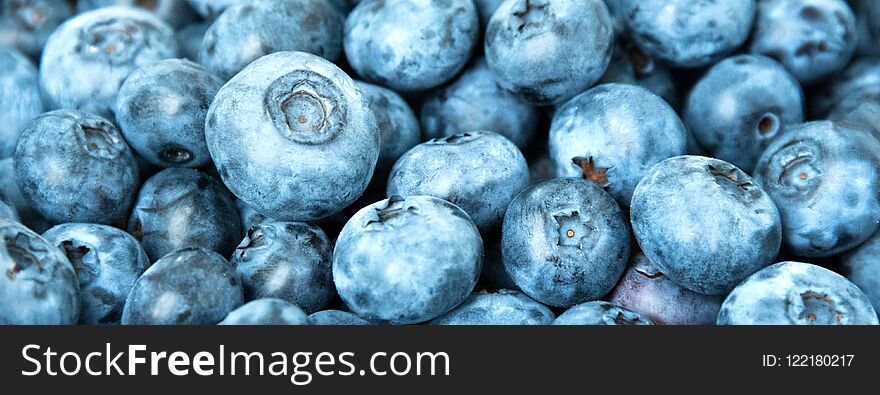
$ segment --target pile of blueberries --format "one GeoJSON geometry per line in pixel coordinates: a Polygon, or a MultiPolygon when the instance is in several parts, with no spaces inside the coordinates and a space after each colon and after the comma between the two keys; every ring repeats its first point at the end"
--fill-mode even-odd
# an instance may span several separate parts
{"type": "Polygon", "coordinates": [[[410,324],[616,325],[623,324],[878,324],[880,285],[880,0],[833,0],[1,0],[0,13],[0,324],[302,324],[325,325],[410,324]]]}

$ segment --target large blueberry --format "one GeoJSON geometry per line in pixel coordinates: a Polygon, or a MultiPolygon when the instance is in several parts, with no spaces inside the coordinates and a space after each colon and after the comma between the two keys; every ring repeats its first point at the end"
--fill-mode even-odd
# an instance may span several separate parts
{"type": "Polygon", "coordinates": [[[660,62],[656,61],[639,47],[622,39],[617,41],[612,54],[611,60],[603,76],[598,82],[599,84],[610,83],[622,83],[640,86],[661,97],[675,109],[679,106],[680,96],[672,72],[668,66],[660,62]]]}
{"type": "Polygon", "coordinates": [[[575,325],[653,325],[651,321],[637,313],[607,302],[601,301],[594,301],[584,303],[571,307],[554,320],[553,325],[564,325],[568,326],[575,325]]]}
{"type": "Polygon", "coordinates": [[[626,84],[603,84],[582,93],[558,108],[553,117],[549,139],[550,152],[556,166],[556,176],[561,177],[582,177],[594,182],[608,191],[622,207],[628,207],[634,188],[652,166],[668,158],[684,154],[687,146],[687,136],[681,120],[669,104],[658,96],[638,86],[626,84]]]}
{"type": "Polygon", "coordinates": [[[781,262],[768,267],[754,274],[737,286],[725,299],[717,319],[718,325],[878,325],[878,317],[866,295],[855,285],[842,276],[822,267],[810,264],[797,262],[781,262]]]}
{"type": "Polygon", "coordinates": [[[465,211],[444,200],[426,196],[416,196],[405,198],[394,196],[361,209],[347,223],[338,237],[333,256],[333,277],[338,293],[352,311],[365,318],[404,324],[428,321],[447,312],[464,301],[474,288],[480,273],[483,250],[479,232],[465,211]]]}
{"type": "Polygon", "coordinates": [[[0,218],[0,301],[0,325],[49,325],[76,324],[80,310],[79,289],[76,275],[70,263],[61,251],[36,234],[20,224],[0,218]]]}
{"type": "Polygon", "coordinates": [[[197,170],[180,168],[170,168],[159,172],[144,183],[139,193],[128,223],[128,231],[140,240],[151,260],[156,261],[168,253],[186,247],[199,247],[218,252],[225,257],[229,257],[240,239],[240,219],[232,197],[226,189],[212,177],[197,170]]]}
{"type": "Polygon", "coordinates": [[[38,212],[51,221],[56,223],[75,222],[110,224],[126,216],[134,199],[140,181],[132,152],[115,126],[103,118],[73,110],[57,110],[38,116],[23,130],[16,147],[13,163],[16,181],[23,196],[38,212]]]}
{"type": "Polygon", "coordinates": [[[528,185],[528,167],[523,155],[511,141],[494,132],[477,131],[428,141],[417,146],[401,157],[395,165],[389,177],[387,192],[388,196],[397,195],[405,196],[428,195],[447,200],[465,210],[482,232],[492,232],[500,225],[507,207],[514,197],[528,185]]]}
{"type": "Polygon", "coordinates": [[[341,52],[343,17],[327,0],[249,0],[236,3],[223,12],[205,33],[199,57],[200,62],[219,76],[227,81],[253,61],[267,54],[284,51],[300,51],[314,54],[334,62],[341,52]]]}
{"type": "Polygon", "coordinates": [[[240,279],[231,264],[218,254],[201,248],[185,248],[171,253],[154,263],[136,282],[126,301],[121,322],[125,325],[212,325],[221,321],[232,311],[242,305],[243,299],[240,279]]]}
{"type": "Polygon", "coordinates": [[[636,188],[631,205],[631,218],[634,234],[644,254],[663,273],[678,285],[696,292],[709,295],[719,295],[727,293],[748,276],[770,264],[779,252],[782,234],[779,212],[768,194],[744,172],[724,161],[698,156],[681,156],[668,159],[654,166],[636,188]]]}
{"type": "Polygon", "coordinates": [[[173,31],[169,26],[149,12],[129,7],[109,7],[83,13],[62,24],[49,38],[42,55],[40,67],[40,84],[44,99],[50,109],[78,109],[106,117],[112,118],[117,93],[122,83],[129,74],[136,69],[177,55],[177,46],[173,31]]]}
{"type": "Polygon", "coordinates": [[[829,121],[806,123],[773,140],[759,160],[755,170],[755,180],[772,198],[778,207],[782,217],[784,244],[797,256],[812,257],[830,256],[858,246],[872,235],[880,223],[880,143],[866,131],[851,129],[829,121]]]}
{"type": "Polygon", "coordinates": [[[370,322],[352,313],[338,310],[322,310],[324,311],[315,312],[308,316],[308,321],[310,325],[333,326],[371,325],[370,322]]]}
{"type": "Polygon", "coordinates": [[[766,57],[751,55],[739,55],[724,60],[714,65],[697,83],[688,96],[684,119],[697,142],[710,156],[729,162],[750,174],[759,157],[773,137],[784,132],[786,128],[796,126],[803,121],[804,96],[798,83],[780,64],[766,57]]]}
{"type": "Polygon", "coordinates": [[[230,312],[223,320],[218,323],[220,325],[309,325],[308,316],[301,308],[284,300],[269,298],[251,301],[230,312]]]}
{"type": "Polygon", "coordinates": [[[471,0],[369,0],[360,2],[348,16],[345,22],[344,44],[345,54],[352,68],[366,81],[379,84],[398,91],[418,91],[433,88],[453,78],[467,63],[478,38],[479,28],[476,8],[471,0]]]}
{"type": "Polygon", "coordinates": [[[852,10],[845,0],[763,0],[758,3],[758,9],[753,36],[749,51],[753,53],[762,54],[775,59],[784,65],[789,72],[803,84],[812,84],[842,69],[849,61],[856,49],[858,36],[856,30],[855,17],[852,10]]]}
{"type": "Polygon", "coordinates": [[[18,48],[22,52],[33,58],[39,57],[50,34],[66,19],[71,16],[72,12],[67,0],[5,0],[0,3],[0,44],[18,48]]]}
{"type": "Polygon", "coordinates": [[[124,231],[105,225],[74,223],[55,226],[42,235],[51,244],[64,252],[76,272],[79,284],[81,307],[79,324],[111,324],[120,322],[125,301],[136,280],[150,265],[149,259],[138,241],[124,231]]]}
{"type": "Polygon", "coordinates": [[[273,298],[281,299],[296,305],[308,313],[324,309],[336,294],[332,277],[332,243],[321,228],[308,223],[276,222],[271,221],[252,226],[232,257],[232,263],[241,276],[246,299],[273,298]]]}
{"type": "Polygon", "coordinates": [[[300,52],[282,52],[268,55],[254,62],[221,88],[209,110],[206,122],[205,135],[211,155],[224,182],[235,195],[263,214],[278,220],[302,221],[323,218],[338,212],[356,200],[363,193],[371,178],[380,152],[380,137],[373,112],[353,80],[333,64],[314,55],[300,52]]]}
{"type": "Polygon", "coordinates": [[[549,325],[556,318],[550,309],[517,291],[499,290],[498,292],[490,293],[484,291],[472,293],[460,306],[428,323],[434,325],[549,325]]]}
{"type": "Polygon", "coordinates": [[[200,167],[212,162],[204,137],[205,118],[209,107],[215,95],[224,82],[197,64],[187,60],[169,59],[137,70],[130,75],[121,86],[116,101],[116,119],[124,137],[134,150],[153,165],[161,167],[200,167]]]}
{"type": "Polygon", "coordinates": [[[536,108],[499,86],[483,58],[477,61],[449,86],[436,91],[421,105],[420,118],[425,139],[439,138],[476,130],[489,130],[494,131],[508,138],[521,149],[525,149],[537,132],[539,116],[536,108]]]}
{"type": "Polygon", "coordinates": [[[638,313],[649,319],[656,324],[669,325],[711,325],[715,322],[723,300],[723,296],[713,296],[700,294],[679,286],[662,273],[641,253],[637,253],[632,258],[630,267],[625,271],[621,280],[608,296],[608,301],[638,313]]]}
{"type": "Polygon", "coordinates": [[[866,295],[876,310],[880,309],[880,232],[877,232],[869,239],[856,248],[848,252],[842,256],[841,261],[840,272],[862,290],[866,295]]]}
{"type": "Polygon", "coordinates": [[[620,12],[626,16],[625,23],[634,42],[655,58],[666,61],[678,67],[700,67],[708,65],[734,51],[748,39],[756,11],[756,0],[621,0],[620,12]]]}
{"type": "Polygon", "coordinates": [[[40,95],[37,70],[31,62],[23,55],[14,49],[0,46],[0,126],[0,159],[12,156],[20,131],[35,117],[43,112],[43,105],[40,95]]]}
{"type": "Polygon", "coordinates": [[[421,141],[421,133],[418,121],[413,111],[402,97],[390,89],[360,81],[356,81],[357,85],[368,102],[375,116],[381,139],[380,150],[373,183],[381,182],[383,189],[388,173],[395,163],[402,155],[421,141]]]}
{"type": "Polygon", "coordinates": [[[558,178],[535,185],[521,193],[510,205],[504,218],[502,233],[502,251],[504,268],[515,284],[525,293],[540,302],[557,307],[569,307],[582,302],[599,299],[612,289],[625,269],[630,250],[630,238],[625,216],[613,198],[593,182],[575,178],[558,178]]]}
{"type": "Polygon", "coordinates": [[[501,86],[520,95],[532,103],[544,105],[561,103],[587,89],[602,77],[610,61],[613,45],[613,26],[605,3],[601,0],[505,0],[491,17],[485,36],[485,52],[488,65],[501,86]]]}

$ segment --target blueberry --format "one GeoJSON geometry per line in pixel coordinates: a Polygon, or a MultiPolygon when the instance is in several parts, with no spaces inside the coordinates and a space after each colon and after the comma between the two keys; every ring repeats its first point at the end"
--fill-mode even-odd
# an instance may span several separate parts
{"type": "Polygon", "coordinates": [[[550,309],[517,291],[501,290],[495,293],[489,293],[484,291],[471,294],[463,303],[451,311],[429,322],[433,325],[549,325],[555,319],[554,315],[550,309]]]}
{"type": "Polygon", "coordinates": [[[388,173],[395,163],[402,155],[421,141],[421,133],[418,121],[413,111],[402,97],[393,91],[379,86],[360,81],[355,82],[368,102],[375,116],[381,140],[380,150],[373,183],[381,182],[383,189],[388,173]]]}
{"type": "Polygon", "coordinates": [[[49,38],[43,53],[40,66],[40,84],[44,99],[49,108],[78,109],[106,117],[112,118],[117,93],[124,79],[137,68],[157,62],[163,59],[176,57],[177,47],[172,29],[149,12],[127,7],[109,7],[83,13],[62,24],[49,38]]]}
{"type": "Polygon", "coordinates": [[[524,191],[511,203],[505,216],[502,233],[503,264],[514,283],[527,295],[542,303],[558,307],[569,307],[582,302],[599,299],[611,290],[625,269],[630,250],[629,233],[624,214],[612,197],[593,182],[575,178],[558,178],[535,185],[524,191]]]}
{"type": "Polygon", "coordinates": [[[20,224],[0,218],[0,287],[0,325],[68,325],[77,323],[80,307],[79,291],[76,274],[64,254],[41,237],[20,224]]]}
{"type": "Polygon", "coordinates": [[[435,87],[453,78],[466,65],[478,38],[479,28],[476,8],[471,0],[366,0],[359,3],[346,18],[344,33],[344,50],[351,67],[366,81],[386,86],[397,91],[421,91],[435,87]]]}
{"type": "Polygon", "coordinates": [[[575,325],[652,325],[653,323],[648,319],[634,312],[608,302],[600,301],[593,301],[584,303],[571,307],[553,321],[552,325],[564,325],[568,326],[575,325]]]}
{"type": "Polygon", "coordinates": [[[234,5],[246,1],[244,0],[185,0],[189,5],[196,10],[199,15],[209,20],[213,19],[222,14],[225,10],[234,5]]]}
{"type": "Polygon", "coordinates": [[[613,26],[605,3],[601,0],[505,0],[491,17],[485,36],[485,51],[488,64],[501,86],[518,94],[532,103],[541,105],[560,104],[588,88],[601,78],[609,63],[613,46],[613,26]]]}
{"type": "Polygon", "coordinates": [[[626,18],[625,22],[631,37],[635,43],[653,57],[668,62],[677,67],[693,68],[706,66],[733,52],[748,39],[756,11],[756,0],[731,1],[727,0],[623,0],[619,10],[626,18]]]}
{"type": "Polygon", "coordinates": [[[642,88],[627,84],[603,84],[582,93],[558,108],[553,117],[549,139],[550,152],[555,164],[557,177],[583,177],[606,189],[622,207],[628,207],[634,188],[652,166],[667,158],[684,154],[687,146],[687,138],[684,126],[676,113],[663,99],[642,88]]]}
{"type": "Polygon", "coordinates": [[[121,322],[126,325],[212,325],[221,321],[232,311],[242,305],[243,299],[240,279],[231,264],[217,253],[200,248],[186,248],[172,252],[154,263],[136,282],[126,301],[121,322]]]}
{"type": "MultiPolygon", "coordinates": [[[[72,11],[66,0],[5,0],[0,3],[0,44],[18,48],[22,52],[33,58],[39,57],[50,34],[66,19],[71,16],[72,11]]],[[[5,75],[4,71],[0,75],[5,75]]]]}
{"type": "Polygon", "coordinates": [[[151,260],[156,261],[171,252],[186,247],[199,247],[218,252],[226,258],[231,254],[240,239],[241,230],[239,216],[232,197],[226,189],[212,177],[197,170],[180,168],[170,168],[159,172],[144,183],[139,193],[128,223],[128,231],[142,243],[151,260]]]}
{"type": "Polygon", "coordinates": [[[0,193],[0,219],[5,219],[14,222],[21,222],[17,212],[15,208],[9,204],[5,202],[5,197],[0,193]]]}
{"type": "Polygon", "coordinates": [[[851,63],[839,74],[828,80],[818,89],[811,94],[810,109],[811,113],[817,116],[824,116],[831,111],[844,107],[850,108],[855,107],[864,102],[871,101],[880,103],[880,57],[868,57],[855,60],[851,63]]]}
{"type": "Polygon", "coordinates": [[[860,289],[845,278],[827,269],[811,264],[796,262],[781,262],[768,267],[754,274],[737,286],[724,301],[717,319],[718,325],[878,325],[878,317],[868,298],[860,289]]]}
{"type": "Polygon", "coordinates": [[[224,182],[235,195],[261,213],[277,220],[300,221],[314,220],[332,215],[355,201],[366,188],[373,173],[380,149],[380,137],[373,112],[353,81],[333,64],[316,56],[300,52],[280,52],[258,59],[225,85],[217,94],[208,112],[205,133],[210,153],[224,182]]]}
{"type": "Polygon", "coordinates": [[[659,62],[654,61],[651,57],[640,48],[623,40],[619,40],[614,47],[609,65],[598,84],[611,83],[622,83],[640,86],[661,97],[674,108],[679,107],[679,93],[672,73],[669,67],[659,62]]]}
{"type": "Polygon", "coordinates": [[[841,273],[863,291],[871,302],[875,310],[880,309],[880,232],[876,232],[873,236],[856,248],[843,255],[841,259],[841,273]]]}
{"type": "Polygon", "coordinates": [[[217,324],[221,325],[308,325],[307,316],[304,311],[295,305],[279,299],[267,298],[250,301],[232,311],[222,321],[217,324]]]}
{"type": "Polygon", "coordinates": [[[678,286],[661,272],[641,253],[637,253],[632,258],[630,267],[625,271],[621,280],[608,296],[608,301],[615,304],[638,313],[656,324],[669,325],[711,325],[715,322],[724,297],[703,295],[678,286]]]}
{"type": "Polygon", "coordinates": [[[327,0],[246,0],[232,5],[216,19],[205,34],[199,56],[200,62],[220,77],[228,80],[253,61],[267,54],[284,51],[299,51],[312,53],[333,62],[338,57],[342,46],[342,35],[343,17],[327,0]]]}
{"type": "Polygon", "coordinates": [[[22,128],[35,117],[43,112],[43,105],[40,95],[37,70],[26,57],[14,49],[0,46],[0,109],[0,126],[0,159],[11,156],[15,148],[16,142],[22,128]]]}
{"type": "Polygon", "coordinates": [[[811,257],[826,257],[851,249],[868,239],[878,227],[880,220],[880,143],[867,132],[848,128],[828,121],[806,123],[773,140],[758,162],[755,172],[755,180],[772,198],[778,207],[782,217],[784,243],[796,256],[811,257]]]}
{"type": "Polygon", "coordinates": [[[130,235],[118,229],[104,225],[69,223],[53,227],[42,235],[47,242],[64,252],[76,272],[79,283],[81,309],[78,323],[91,325],[119,323],[127,296],[138,277],[149,267],[150,263],[145,252],[139,242],[130,235]]]}
{"type": "Polygon", "coordinates": [[[484,59],[480,58],[449,86],[433,92],[428,99],[423,102],[420,113],[421,123],[425,139],[445,137],[474,130],[489,130],[494,131],[508,138],[521,149],[527,148],[538,130],[539,113],[533,106],[499,86],[484,59]]]}
{"type": "Polygon", "coordinates": [[[16,182],[24,198],[43,216],[54,223],[77,222],[111,224],[127,215],[135,196],[139,182],[136,165],[131,151],[114,125],[103,118],[73,110],[57,110],[38,116],[23,130],[16,147],[13,163],[16,182]]]}
{"type": "Polygon", "coordinates": [[[766,57],[751,55],[739,55],[724,60],[714,65],[695,85],[688,97],[684,118],[687,125],[702,148],[711,156],[731,163],[747,173],[751,173],[759,157],[774,136],[784,133],[787,127],[800,124],[803,120],[804,97],[799,84],[780,64],[766,57]]]}
{"type": "Polygon", "coordinates": [[[476,131],[428,141],[417,146],[401,157],[395,165],[389,177],[387,192],[388,196],[397,195],[405,196],[428,195],[447,200],[465,210],[483,233],[492,233],[501,224],[506,208],[516,195],[527,186],[529,177],[527,164],[523,155],[511,141],[494,132],[476,131]]]}
{"type": "Polygon", "coordinates": [[[210,24],[205,22],[198,22],[187,25],[176,31],[176,37],[181,57],[195,62],[199,62],[199,55],[205,34],[210,26],[210,24]]]}
{"type": "Polygon", "coordinates": [[[309,325],[334,326],[372,325],[370,322],[352,313],[338,310],[326,310],[322,311],[316,312],[308,316],[309,325]]]}
{"type": "Polygon", "coordinates": [[[480,273],[483,250],[479,232],[464,210],[444,200],[426,196],[401,197],[395,196],[363,208],[350,219],[339,235],[333,255],[333,277],[338,293],[352,311],[365,318],[401,324],[424,322],[442,315],[461,303],[472,291],[480,273]]]}
{"type": "Polygon", "coordinates": [[[232,263],[241,276],[246,299],[273,298],[281,299],[294,304],[309,313],[325,308],[335,295],[331,266],[333,245],[322,229],[312,224],[270,221],[252,226],[233,255],[232,263]]]}
{"type": "Polygon", "coordinates": [[[803,84],[810,85],[842,69],[854,54],[858,39],[853,11],[844,0],[763,0],[758,3],[758,10],[751,44],[749,49],[751,53],[762,54],[775,59],[784,65],[789,72],[803,84]]]}
{"type": "Polygon", "coordinates": [[[24,198],[15,180],[14,174],[13,159],[12,157],[4,159],[0,159],[0,196],[17,214],[19,219],[16,220],[35,232],[43,232],[52,226],[44,217],[34,210],[30,203],[24,198]]]}
{"type": "Polygon", "coordinates": [[[634,233],[640,247],[649,260],[677,285],[702,294],[719,295],[727,293],[748,276],[770,264],[779,251],[782,235],[780,214],[770,197],[752,178],[731,164],[720,160],[698,156],[681,156],[668,159],[654,166],[636,187],[631,206],[631,219],[634,233]]]}
{"type": "Polygon", "coordinates": [[[116,119],[124,137],[134,150],[152,164],[161,167],[197,167],[207,165],[211,160],[204,136],[205,119],[209,107],[214,97],[223,84],[221,80],[197,64],[186,60],[170,59],[135,70],[123,83],[118,94],[116,104],[116,119]]]}

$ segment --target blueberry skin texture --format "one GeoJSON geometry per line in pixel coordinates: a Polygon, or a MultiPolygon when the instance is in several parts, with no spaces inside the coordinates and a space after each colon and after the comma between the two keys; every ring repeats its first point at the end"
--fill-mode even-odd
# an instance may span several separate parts
{"type": "Polygon", "coordinates": [[[13,162],[13,158],[0,159],[0,198],[13,208],[18,216],[18,221],[30,229],[38,233],[46,230],[52,226],[50,223],[37,212],[23,196],[15,180],[13,162]]]}
{"type": "Polygon", "coordinates": [[[308,325],[307,314],[297,306],[286,301],[272,298],[266,298],[251,301],[237,308],[229,313],[218,325],[308,325]]]}
{"type": "Polygon", "coordinates": [[[559,178],[537,184],[522,192],[510,205],[505,216],[502,232],[502,253],[504,268],[516,285],[527,295],[542,303],[557,307],[569,307],[582,302],[599,299],[612,289],[625,269],[630,250],[630,238],[625,216],[613,198],[593,182],[575,178],[559,178]]]}
{"type": "Polygon", "coordinates": [[[668,159],[654,166],[638,185],[633,196],[630,215],[634,234],[645,256],[663,273],[679,286],[705,295],[721,295],[727,293],[748,276],[772,263],[779,251],[782,237],[780,214],[770,196],[762,190],[759,183],[737,168],[724,161],[698,156],[680,156],[668,159]]]}
{"type": "Polygon", "coordinates": [[[554,320],[553,325],[564,325],[568,326],[577,325],[654,325],[650,320],[634,312],[608,302],[600,301],[593,301],[584,303],[571,307],[554,320]]]}
{"type": "Polygon", "coordinates": [[[471,0],[362,0],[349,14],[345,22],[343,45],[348,62],[361,78],[369,82],[388,87],[399,92],[423,91],[438,86],[451,79],[462,70],[469,59],[478,39],[479,25],[476,8],[471,0]]]}
{"type": "Polygon", "coordinates": [[[0,45],[15,47],[32,58],[38,58],[50,34],[63,22],[72,15],[72,11],[67,1],[63,0],[7,0],[0,3],[0,45]]]}
{"type": "Polygon", "coordinates": [[[76,273],[79,284],[81,310],[79,316],[79,323],[89,325],[119,323],[126,299],[136,280],[149,267],[150,262],[140,243],[124,231],[105,225],[69,223],[53,227],[43,234],[43,238],[66,255],[76,273]]]}
{"type": "Polygon", "coordinates": [[[607,297],[608,301],[622,307],[638,313],[658,325],[714,325],[723,300],[723,296],[715,296],[703,295],[678,286],[661,272],[641,253],[637,253],[633,257],[629,266],[618,284],[607,297]]]}
{"type": "Polygon", "coordinates": [[[716,322],[720,325],[878,325],[878,317],[866,295],[855,285],[842,276],[827,269],[811,264],[796,262],[781,262],[768,267],[754,274],[737,286],[727,297],[722,306],[716,322]]]}
{"type": "Polygon", "coordinates": [[[739,55],[724,60],[714,65],[696,84],[688,96],[684,119],[697,142],[709,156],[729,162],[747,173],[751,173],[758,159],[773,137],[783,133],[789,127],[795,126],[803,122],[804,95],[798,82],[778,63],[766,57],[753,55],[739,55]]]}
{"type": "Polygon", "coordinates": [[[487,63],[500,85],[536,105],[560,104],[587,89],[602,77],[609,63],[613,47],[613,25],[605,3],[601,0],[505,0],[491,17],[485,36],[485,51],[487,63]]]}
{"type": "Polygon", "coordinates": [[[503,219],[506,208],[516,195],[528,186],[528,166],[523,155],[511,141],[494,132],[476,131],[428,141],[413,148],[400,158],[393,168],[389,177],[387,192],[388,196],[398,195],[403,196],[428,195],[447,200],[465,210],[482,233],[490,233],[497,230],[503,219]]]}
{"type": "Polygon", "coordinates": [[[473,293],[460,305],[451,311],[429,322],[432,325],[549,325],[556,318],[550,309],[517,291],[501,290],[495,293],[490,293],[483,291],[473,293]]]}
{"type": "Polygon", "coordinates": [[[5,219],[9,220],[13,222],[20,222],[20,219],[16,210],[14,207],[4,201],[5,197],[0,194],[0,219],[5,219]]]}
{"type": "Polygon", "coordinates": [[[755,180],[776,202],[782,217],[784,245],[796,255],[804,257],[826,257],[854,248],[869,238],[880,225],[880,143],[866,131],[847,128],[842,124],[825,121],[817,121],[803,124],[774,140],[760,158],[755,171],[755,180]]]}
{"type": "Polygon", "coordinates": [[[217,253],[201,248],[186,248],[172,252],[156,262],[137,280],[126,301],[121,322],[124,325],[213,325],[224,319],[229,313],[243,304],[241,283],[238,275],[230,263],[217,253]]]}
{"type": "Polygon", "coordinates": [[[231,260],[242,280],[246,300],[265,298],[276,298],[295,304],[308,313],[318,311],[326,307],[336,294],[332,277],[332,261],[333,245],[323,230],[317,226],[308,223],[270,222],[255,225],[248,230],[248,234],[235,251],[231,260]]]}
{"type": "Polygon", "coordinates": [[[782,63],[791,74],[804,85],[810,85],[842,69],[849,62],[855,51],[857,44],[855,17],[851,8],[842,0],[763,0],[759,3],[752,41],[748,52],[769,56],[782,63]]]}
{"type": "Polygon", "coordinates": [[[342,45],[342,35],[343,17],[327,0],[249,0],[233,4],[216,19],[205,34],[199,56],[200,62],[224,80],[228,80],[256,59],[268,54],[283,51],[299,51],[311,53],[333,62],[338,58],[342,45]]]}
{"type": "Polygon", "coordinates": [[[118,90],[127,76],[136,69],[177,55],[177,45],[172,28],[147,11],[125,7],[108,7],[80,14],[63,23],[48,39],[41,59],[40,70],[40,85],[43,98],[49,109],[77,109],[112,119],[118,90]]]}
{"type": "Polygon", "coordinates": [[[622,83],[640,86],[661,97],[674,108],[678,108],[680,104],[680,95],[668,65],[655,61],[640,48],[623,40],[618,40],[613,50],[611,60],[604,74],[597,84],[616,83],[622,83]]]}
{"type": "Polygon", "coordinates": [[[0,278],[0,304],[0,325],[71,325],[77,323],[80,307],[79,289],[75,272],[64,254],[41,237],[19,223],[0,218],[0,272],[5,273],[0,278]]]}
{"type": "Polygon", "coordinates": [[[15,178],[22,195],[39,213],[52,222],[57,223],[76,222],[110,224],[126,216],[133,202],[139,183],[137,169],[132,152],[115,126],[106,119],[74,110],[56,110],[37,117],[23,130],[17,144],[13,159],[15,178]]]}
{"type": "Polygon", "coordinates": [[[0,159],[12,156],[20,132],[28,122],[43,112],[44,107],[40,96],[37,70],[26,57],[14,49],[0,46],[0,109],[0,125],[4,125],[0,130],[0,159]]]}
{"type": "Polygon", "coordinates": [[[634,42],[652,56],[667,62],[677,67],[694,68],[706,66],[733,52],[748,39],[756,13],[756,0],[731,1],[727,0],[622,0],[620,7],[621,13],[627,16],[625,22],[630,36],[634,42]]]}
{"type": "Polygon", "coordinates": [[[420,112],[420,119],[425,140],[433,138],[440,138],[475,130],[489,130],[494,131],[508,138],[522,150],[526,149],[537,132],[539,115],[535,107],[499,86],[483,58],[477,61],[450,85],[434,92],[423,102],[420,112]]]}
{"type": "Polygon", "coordinates": [[[687,137],[683,123],[673,109],[660,97],[638,86],[626,84],[603,84],[582,93],[558,108],[552,119],[549,138],[549,149],[556,168],[556,177],[583,177],[595,182],[606,189],[622,207],[628,207],[634,190],[639,182],[652,166],[668,158],[684,154],[687,146],[687,137]]]}
{"type": "Polygon", "coordinates": [[[315,312],[308,316],[308,321],[310,325],[333,326],[344,326],[367,325],[372,325],[370,322],[352,313],[338,310],[322,310],[324,311],[315,312]]]}
{"type": "Polygon", "coordinates": [[[387,174],[399,158],[410,149],[421,142],[421,132],[418,121],[413,111],[404,99],[392,90],[361,81],[355,81],[362,94],[366,99],[375,116],[381,140],[378,161],[376,167],[375,178],[382,178],[382,185],[386,180],[387,174]]]}
{"type": "Polygon", "coordinates": [[[124,138],[138,154],[154,165],[160,167],[198,167],[208,165],[211,161],[204,135],[205,120],[210,104],[224,82],[199,65],[186,60],[170,59],[134,71],[121,86],[116,101],[116,118],[124,138]]]}
{"type": "Polygon", "coordinates": [[[408,324],[428,321],[447,312],[464,301],[474,288],[480,273],[483,253],[482,241],[479,232],[464,210],[444,200],[427,196],[416,196],[405,198],[395,196],[362,208],[350,219],[339,234],[333,254],[333,278],[339,295],[352,311],[365,319],[386,321],[396,324],[408,324]]]}
{"type": "Polygon", "coordinates": [[[840,268],[839,272],[861,289],[866,295],[871,302],[875,310],[880,309],[880,231],[859,246],[843,255],[840,262],[840,268]]]}
{"type": "Polygon", "coordinates": [[[186,247],[199,247],[218,252],[226,258],[230,255],[239,241],[241,232],[239,215],[230,193],[212,177],[197,170],[180,168],[170,168],[159,172],[144,183],[139,193],[128,223],[128,232],[140,240],[151,260],[156,261],[171,252],[186,247]]]}
{"type": "Polygon", "coordinates": [[[372,176],[380,151],[380,136],[373,111],[352,79],[333,64],[314,55],[300,52],[280,52],[258,59],[225,85],[215,97],[207,116],[205,134],[211,156],[224,182],[236,196],[266,216],[283,221],[308,221],[327,217],[340,211],[355,201],[365,190],[372,176]]]}

